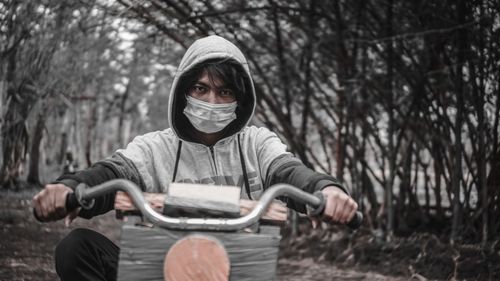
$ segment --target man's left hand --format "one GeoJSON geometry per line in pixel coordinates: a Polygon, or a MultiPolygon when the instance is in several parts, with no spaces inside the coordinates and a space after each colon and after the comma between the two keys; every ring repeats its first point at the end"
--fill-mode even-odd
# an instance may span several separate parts
{"type": "MultiPolygon", "coordinates": [[[[334,186],[328,186],[321,190],[325,200],[325,207],[321,219],[328,223],[335,223],[346,224],[354,217],[358,207],[357,203],[348,195],[342,190],[338,187],[334,186]]],[[[312,221],[313,223],[313,227],[316,227],[318,220],[313,218],[312,221]]]]}

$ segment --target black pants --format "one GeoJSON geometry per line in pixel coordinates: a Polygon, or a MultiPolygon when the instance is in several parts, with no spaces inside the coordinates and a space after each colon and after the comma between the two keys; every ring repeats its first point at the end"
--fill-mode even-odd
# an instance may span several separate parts
{"type": "Polygon", "coordinates": [[[116,280],[117,276],[118,259],[119,255],[119,247],[106,237],[92,230],[80,228],[72,231],[62,240],[58,244],[55,251],[55,255],[56,271],[62,281],[112,280],[116,280]]]}

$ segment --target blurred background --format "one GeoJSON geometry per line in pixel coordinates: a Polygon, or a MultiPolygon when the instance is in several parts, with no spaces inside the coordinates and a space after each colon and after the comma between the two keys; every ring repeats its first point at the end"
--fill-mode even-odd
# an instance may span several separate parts
{"type": "MultiPolygon", "coordinates": [[[[242,1],[176,0],[40,0],[34,1],[0,0],[0,182],[3,225],[15,224],[18,218],[7,210],[18,207],[5,203],[11,198],[26,198],[12,194],[40,188],[63,172],[85,168],[123,147],[137,135],[167,128],[167,103],[170,86],[178,64],[187,47],[196,39],[211,34],[223,36],[240,47],[249,61],[259,100],[252,124],[268,127],[282,137],[292,152],[311,168],[331,174],[343,181],[359,204],[366,218],[362,230],[342,236],[343,250],[338,254],[319,251],[325,261],[335,261],[344,253],[342,262],[384,272],[382,267],[404,261],[397,269],[385,269],[386,274],[417,278],[500,280],[498,237],[500,233],[500,151],[499,147],[500,89],[500,2],[493,0],[422,1],[367,0],[335,1],[293,0],[242,1]],[[393,263],[382,263],[390,256],[394,257],[393,263]],[[426,254],[431,249],[439,253],[426,254]]],[[[315,238],[330,244],[335,239],[330,233],[313,231],[301,218],[293,217],[286,243],[303,246],[315,238]]]]}

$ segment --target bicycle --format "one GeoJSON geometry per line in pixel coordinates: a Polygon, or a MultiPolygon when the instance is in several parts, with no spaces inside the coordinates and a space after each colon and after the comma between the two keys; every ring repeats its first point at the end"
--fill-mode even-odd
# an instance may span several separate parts
{"type": "MultiPolygon", "coordinates": [[[[202,218],[180,217],[171,217],[160,214],[149,205],[138,186],[128,180],[115,179],[90,188],[84,184],[78,185],[74,192],[67,195],[66,207],[69,212],[77,208],[92,208],[93,199],[111,192],[122,191],[128,194],[143,217],[132,216],[122,225],[121,244],[118,269],[118,281],[141,280],[184,280],[274,280],[277,264],[279,242],[281,238],[279,225],[259,224],[259,220],[276,197],[285,196],[307,205],[311,215],[318,215],[322,213],[325,202],[321,192],[310,194],[288,184],[277,184],[268,188],[262,195],[251,212],[241,217],[227,218],[208,217],[202,218]]],[[[358,211],[355,216],[347,225],[353,229],[358,228],[362,221],[362,214],[358,211]]]]}

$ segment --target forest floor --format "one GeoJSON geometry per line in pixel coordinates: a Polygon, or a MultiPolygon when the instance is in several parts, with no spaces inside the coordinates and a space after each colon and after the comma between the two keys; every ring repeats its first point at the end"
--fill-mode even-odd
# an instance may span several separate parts
{"type": "MultiPolygon", "coordinates": [[[[337,231],[311,230],[305,225],[301,235],[293,238],[287,235],[288,229],[284,228],[277,271],[277,280],[289,281],[300,280],[304,281],[323,280],[381,280],[391,281],[414,280],[500,280],[500,243],[494,243],[487,249],[472,245],[462,245],[453,247],[434,236],[424,234],[395,239],[390,243],[383,242],[364,229],[353,233],[341,228],[336,228],[337,231]]],[[[29,189],[21,192],[0,190],[0,226],[1,230],[0,251],[0,280],[57,280],[53,259],[54,248],[57,242],[74,228],[85,227],[99,231],[118,243],[120,223],[112,213],[90,220],[77,219],[68,229],[62,222],[46,223],[39,223],[32,217],[31,198],[38,190],[29,189]]]]}

